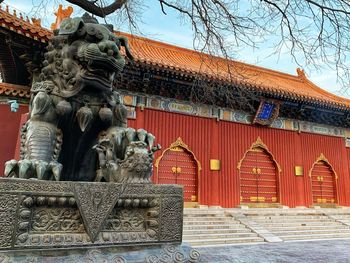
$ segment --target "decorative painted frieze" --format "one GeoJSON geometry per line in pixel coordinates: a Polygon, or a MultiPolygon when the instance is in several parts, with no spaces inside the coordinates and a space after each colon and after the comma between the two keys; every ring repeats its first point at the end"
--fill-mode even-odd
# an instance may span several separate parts
{"type": "Polygon", "coordinates": [[[137,104],[137,96],[135,95],[123,94],[122,92],[121,97],[122,100],[124,105],[129,106],[133,106],[134,108],[137,104]]]}
{"type": "Polygon", "coordinates": [[[318,124],[309,122],[299,121],[300,131],[305,132],[315,133],[327,135],[337,136],[341,137],[345,137],[346,135],[346,131],[349,129],[344,129],[336,127],[334,127],[326,125],[318,124]]]}
{"type": "Polygon", "coordinates": [[[211,107],[207,105],[202,105],[181,101],[181,102],[176,100],[168,99],[160,97],[147,97],[146,106],[147,108],[151,108],[156,109],[167,111],[179,113],[192,115],[204,117],[213,117],[212,114],[212,107],[211,107]]]}
{"type": "MultiPolygon", "coordinates": [[[[217,108],[212,106],[199,104],[195,104],[188,102],[180,101],[173,99],[166,98],[158,96],[148,96],[130,93],[127,91],[120,91],[124,104],[133,107],[128,107],[128,118],[135,119],[136,115],[135,106],[138,105],[138,97],[142,97],[145,102],[144,104],[146,108],[161,110],[171,112],[210,118],[217,118],[220,120],[246,124],[252,124],[254,116],[243,111],[223,108],[217,108]]],[[[350,129],[341,128],[332,126],[297,120],[278,117],[270,123],[271,128],[281,129],[327,135],[341,137],[350,138],[350,129]]]]}
{"type": "Polygon", "coordinates": [[[236,122],[247,124],[251,124],[251,122],[254,116],[242,111],[237,111],[226,109],[220,109],[220,120],[222,120],[236,122]]]}

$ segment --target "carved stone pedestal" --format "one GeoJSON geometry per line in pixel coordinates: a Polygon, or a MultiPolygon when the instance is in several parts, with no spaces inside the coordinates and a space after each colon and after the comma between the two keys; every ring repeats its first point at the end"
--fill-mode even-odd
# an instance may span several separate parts
{"type": "Polygon", "coordinates": [[[23,250],[101,246],[140,245],[146,245],[167,243],[180,244],[182,239],[183,196],[181,187],[174,185],[135,184],[97,183],[87,182],[58,182],[34,180],[27,180],[8,178],[0,178],[0,250],[23,250]]]}

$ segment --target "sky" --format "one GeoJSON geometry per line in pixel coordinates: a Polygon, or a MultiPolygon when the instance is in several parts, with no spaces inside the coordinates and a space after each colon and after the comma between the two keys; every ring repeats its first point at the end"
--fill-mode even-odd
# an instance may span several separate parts
{"type": "MultiPolygon", "coordinates": [[[[154,0],[145,0],[148,6],[144,7],[140,12],[142,13],[142,22],[138,23],[139,27],[139,31],[131,30],[128,26],[118,23],[114,17],[107,18],[107,22],[114,24],[114,29],[126,32],[141,34],[145,37],[187,48],[193,49],[192,44],[192,33],[190,25],[183,24],[178,18],[177,13],[167,9],[167,16],[160,11],[159,2],[154,0]]],[[[271,43],[267,42],[261,44],[255,49],[245,46],[240,48],[234,55],[235,60],[291,74],[296,76],[296,68],[301,67],[297,63],[293,61],[292,57],[287,50],[284,50],[278,55],[272,53],[271,43]]],[[[42,18],[42,26],[49,28],[51,23],[55,21],[54,13],[57,9],[60,2],[65,9],[69,4],[67,1],[54,0],[6,0],[4,3],[15,9],[24,13],[30,17],[42,18]]],[[[337,80],[336,69],[317,69],[305,67],[305,71],[308,78],[318,86],[326,90],[341,96],[344,96],[340,91],[341,87],[337,80]]],[[[80,16],[85,12],[73,5],[74,11],[72,16],[80,16]]]]}

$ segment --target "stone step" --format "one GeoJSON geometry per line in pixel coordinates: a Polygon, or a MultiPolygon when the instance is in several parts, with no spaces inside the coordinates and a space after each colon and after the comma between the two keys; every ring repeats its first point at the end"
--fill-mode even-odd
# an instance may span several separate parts
{"type": "Polygon", "coordinates": [[[342,238],[350,238],[350,234],[348,233],[336,233],[334,234],[317,234],[299,235],[280,235],[279,237],[284,240],[299,240],[316,239],[323,239],[342,238]]]}
{"type": "Polygon", "coordinates": [[[205,213],[210,212],[217,213],[221,212],[221,213],[225,211],[225,209],[221,208],[199,208],[187,207],[183,210],[187,213],[205,213]]]}
{"type": "Polygon", "coordinates": [[[190,245],[195,247],[198,246],[218,245],[232,244],[247,243],[257,243],[264,242],[264,240],[262,238],[258,237],[248,237],[244,238],[234,238],[214,239],[209,239],[193,240],[189,240],[183,239],[183,242],[189,243],[190,245]]]}
{"type": "Polygon", "coordinates": [[[327,214],[335,216],[339,215],[340,216],[346,216],[350,217],[350,213],[348,212],[343,213],[345,212],[337,212],[339,213],[331,212],[327,212],[327,214]]]}
{"type": "Polygon", "coordinates": [[[292,218],[299,217],[312,218],[327,217],[327,215],[322,213],[318,214],[309,215],[307,214],[277,214],[273,215],[269,214],[264,214],[262,213],[258,215],[254,215],[242,213],[244,214],[248,217],[264,218],[269,217],[273,218],[274,217],[285,217],[292,218]]]}
{"type": "Polygon", "coordinates": [[[350,220],[350,215],[349,217],[339,216],[333,216],[334,218],[344,220],[350,220]]]}
{"type": "Polygon", "coordinates": [[[201,220],[193,221],[186,221],[184,220],[183,224],[186,225],[211,225],[226,224],[224,225],[231,224],[239,224],[239,223],[232,220],[233,221],[214,221],[209,220],[201,221],[203,220],[199,221],[201,220]]]}
{"type": "Polygon", "coordinates": [[[208,213],[188,213],[184,212],[184,217],[190,216],[194,217],[207,216],[225,216],[225,213],[222,212],[218,213],[206,212],[208,213]]]}
{"type": "Polygon", "coordinates": [[[222,210],[209,210],[195,209],[191,210],[187,209],[184,209],[184,213],[185,217],[187,215],[199,216],[204,215],[223,215],[226,213],[222,210]]]}
{"type": "Polygon", "coordinates": [[[194,235],[213,234],[229,234],[252,233],[250,229],[246,228],[242,228],[238,229],[200,229],[184,230],[183,234],[186,236],[190,235],[194,235]]]}
{"type": "Polygon", "coordinates": [[[327,216],[317,217],[308,217],[298,216],[294,217],[280,216],[276,216],[272,217],[268,216],[264,217],[250,216],[248,216],[246,217],[251,219],[258,220],[277,220],[282,218],[286,220],[328,220],[331,219],[327,216]]]}
{"type": "Polygon", "coordinates": [[[337,229],[339,230],[331,229],[320,229],[318,230],[297,230],[279,231],[270,231],[275,235],[279,236],[290,235],[305,235],[312,234],[310,235],[317,234],[339,234],[337,233],[348,234],[350,237],[350,229],[337,229]]]}
{"type": "Polygon", "coordinates": [[[289,226],[277,227],[268,227],[269,232],[270,231],[275,231],[273,232],[279,231],[298,230],[311,230],[326,229],[330,230],[331,229],[337,230],[339,229],[350,230],[350,228],[347,227],[343,225],[328,226],[324,225],[320,226],[317,225],[313,226],[293,226],[287,225],[289,226]]]}
{"type": "Polygon", "coordinates": [[[257,220],[273,220],[282,218],[288,220],[293,220],[297,219],[304,220],[317,219],[315,220],[324,219],[330,220],[328,216],[321,215],[323,216],[287,216],[281,215],[279,216],[248,216],[246,217],[251,218],[257,220]]]}
{"type": "Polygon", "coordinates": [[[263,211],[257,212],[247,210],[241,212],[244,214],[254,216],[314,216],[325,215],[324,211],[322,210],[317,210],[300,212],[301,211],[288,210],[276,209],[276,211],[274,212],[265,212],[263,211]]]}
{"type": "Polygon", "coordinates": [[[284,226],[288,227],[309,226],[331,226],[329,225],[336,226],[343,226],[343,224],[336,222],[300,222],[296,223],[292,222],[276,222],[278,223],[272,222],[274,223],[269,222],[267,223],[260,223],[260,225],[266,227],[266,228],[275,227],[284,227],[284,226]]]}
{"type": "Polygon", "coordinates": [[[231,217],[183,217],[183,220],[186,221],[214,221],[212,220],[219,221],[229,221],[234,219],[231,217]]]}
{"type": "Polygon", "coordinates": [[[260,221],[262,222],[251,220],[253,221],[262,224],[278,224],[282,223],[299,224],[322,224],[338,224],[340,223],[335,220],[331,219],[327,220],[318,220],[320,221],[314,220],[310,221],[306,220],[301,220],[293,221],[295,220],[287,221],[280,220],[276,221],[260,221]]]}
{"type": "Polygon", "coordinates": [[[199,234],[191,235],[184,232],[183,235],[183,239],[187,240],[191,240],[214,239],[236,238],[254,237],[258,236],[256,234],[251,232],[243,233],[230,233],[216,234],[218,233],[210,234],[207,233],[203,234],[199,234]]]}
{"type": "Polygon", "coordinates": [[[243,225],[239,224],[229,224],[227,225],[183,225],[183,230],[193,230],[197,229],[200,230],[205,229],[209,230],[213,229],[217,229],[238,230],[245,229],[247,228],[243,225]]]}
{"type": "Polygon", "coordinates": [[[301,219],[293,220],[288,220],[281,218],[280,219],[270,220],[261,220],[249,219],[255,222],[263,224],[268,223],[326,223],[337,222],[334,220],[329,218],[327,219],[322,219],[318,220],[314,219],[310,220],[301,219]]]}
{"type": "Polygon", "coordinates": [[[341,222],[345,224],[350,225],[350,220],[343,219],[339,219],[337,220],[341,220],[341,222]]]}

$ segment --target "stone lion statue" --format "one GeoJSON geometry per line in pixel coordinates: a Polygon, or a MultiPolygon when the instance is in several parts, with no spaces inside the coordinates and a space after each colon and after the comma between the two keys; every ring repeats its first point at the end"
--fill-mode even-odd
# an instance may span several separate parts
{"type": "Polygon", "coordinates": [[[62,21],[60,28],[54,32],[54,36],[48,45],[39,79],[32,84],[29,117],[21,132],[21,153],[20,160],[10,160],[5,165],[5,176],[24,178],[34,178],[47,180],[94,181],[132,182],[148,182],[152,172],[153,153],[160,147],[154,147],[154,136],[142,129],[136,131],[131,128],[127,128],[127,110],[120,100],[118,92],[113,89],[112,85],[115,75],[123,70],[126,61],[121,54],[121,47],[125,48],[125,54],[132,60],[132,56],[126,38],[116,36],[110,26],[98,24],[97,20],[85,14],[82,18],[70,18],[62,21]]]}

